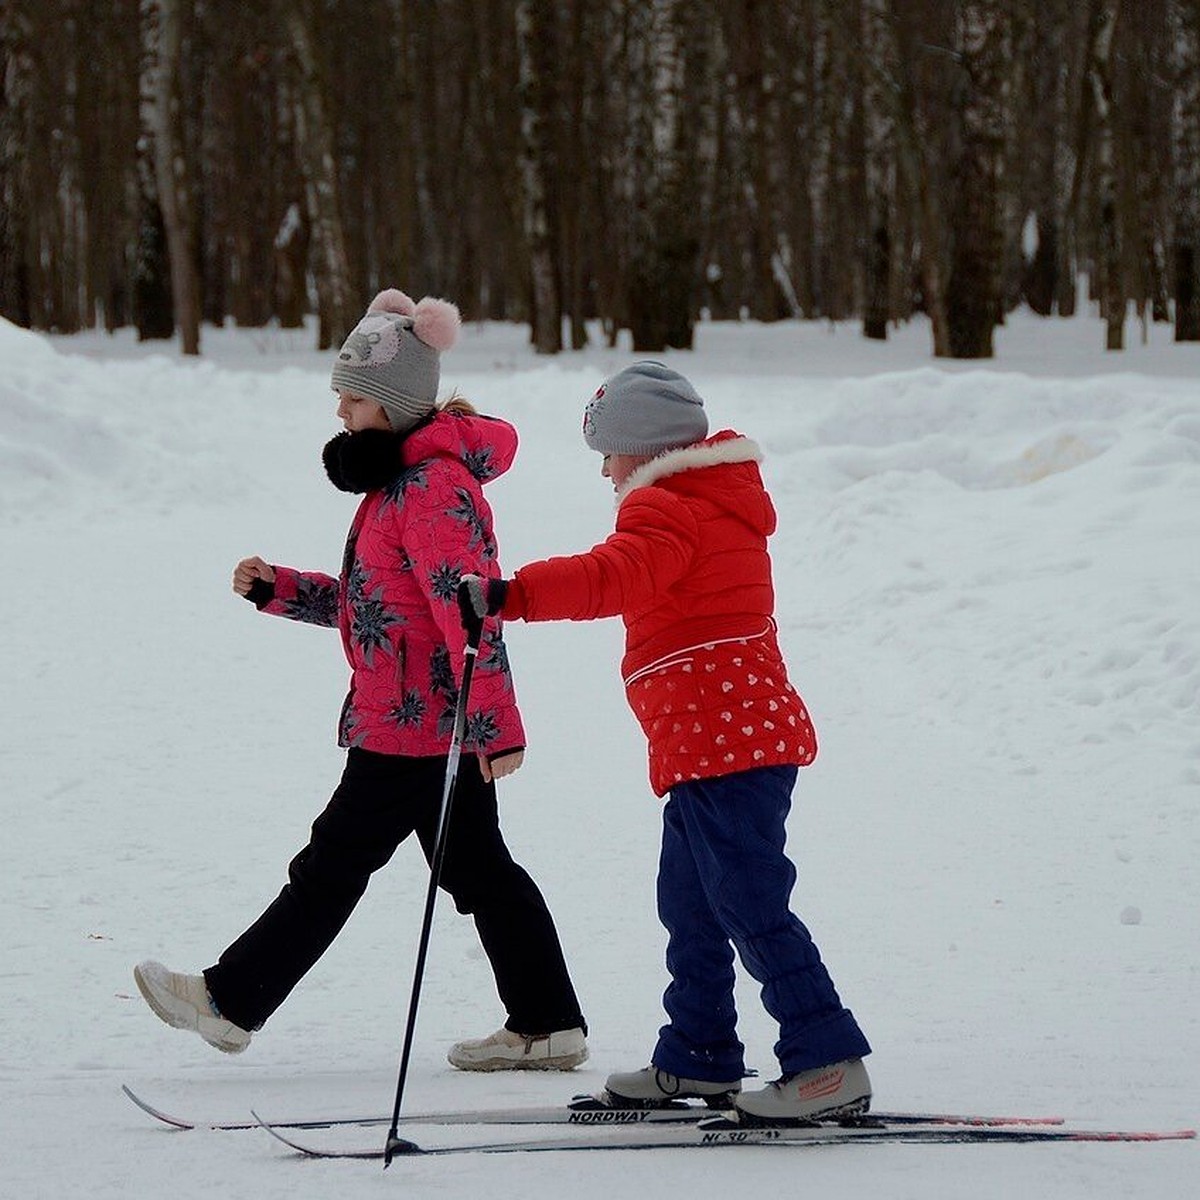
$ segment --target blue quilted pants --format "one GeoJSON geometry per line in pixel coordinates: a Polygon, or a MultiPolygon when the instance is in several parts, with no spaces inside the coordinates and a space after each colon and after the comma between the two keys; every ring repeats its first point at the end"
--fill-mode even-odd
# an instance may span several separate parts
{"type": "Polygon", "coordinates": [[[756,769],[714,779],[684,783],[672,789],[664,809],[664,828],[657,890],[659,915],[669,935],[665,961],[672,980],[663,997],[669,1023],[662,1028],[652,1060],[656,1067],[682,1077],[719,1082],[739,1080],[744,1074],[743,1044],[737,1038],[734,993],[734,950],[761,987],[762,1003],[781,1029],[775,1051],[784,1075],[868,1054],[870,1048],[850,1011],[843,1006],[809,931],[788,907],[797,871],[785,853],[785,826],[798,769],[784,766],[756,769]]]}

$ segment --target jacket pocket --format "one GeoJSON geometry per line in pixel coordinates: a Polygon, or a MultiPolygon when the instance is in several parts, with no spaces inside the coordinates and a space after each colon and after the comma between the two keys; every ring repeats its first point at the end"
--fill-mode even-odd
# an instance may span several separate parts
{"type": "Polygon", "coordinates": [[[402,632],[397,637],[395,644],[395,653],[396,665],[395,669],[398,694],[403,694],[407,671],[407,641],[405,636],[402,632]]]}

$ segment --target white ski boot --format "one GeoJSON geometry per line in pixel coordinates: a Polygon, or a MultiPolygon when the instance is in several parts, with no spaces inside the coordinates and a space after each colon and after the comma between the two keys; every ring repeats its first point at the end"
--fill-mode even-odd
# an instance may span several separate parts
{"type": "Polygon", "coordinates": [[[711,1109],[728,1109],[741,1088],[741,1080],[714,1082],[679,1077],[651,1065],[638,1071],[611,1074],[606,1081],[606,1099],[616,1108],[658,1108],[668,1106],[672,1100],[701,1099],[711,1109]]]}
{"type": "Polygon", "coordinates": [[[872,1092],[869,1076],[861,1059],[855,1059],[793,1074],[771,1082],[765,1088],[741,1094],[735,1101],[734,1107],[742,1123],[749,1125],[792,1124],[848,1118],[868,1112],[872,1092]]]}

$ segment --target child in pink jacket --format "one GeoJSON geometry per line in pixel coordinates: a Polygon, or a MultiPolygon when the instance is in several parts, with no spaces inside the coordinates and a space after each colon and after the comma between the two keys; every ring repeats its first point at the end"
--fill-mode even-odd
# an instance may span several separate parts
{"type": "MultiPolygon", "coordinates": [[[[393,289],[380,294],[339,351],[331,376],[344,429],[324,447],[325,470],[338,489],[363,495],[350,528],[339,576],[272,565],[255,556],[238,563],[233,588],[267,614],[338,629],[352,674],[339,725],[339,744],[348,750],[345,770],[330,802],[313,824],[309,844],[291,861],[286,884],[273,904],[200,975],[185,975],[148,961],[134,969],[139,989],[157,1015],[172,1026],[192,1029],[223,1052],[240,1052],[335,938],[364,892],[370,877],[414,830],[428,859],[433,851],[466,643],[455,597],[461,575],[499,576],[496,540],[483,486],[510,468],[518,441],[509,423],[479,415],[461,399],[438,407],[439,356],[458,336],[458,310],[444,301],[412,299],[393,289]]],[[[455,1043],[448,1060],[463,1070],[570,1069],[587,1058],[586,1029],[550,913],[536,884],[512,858],[500,832],[494,782],[521,766],[525,740],[499,621],[489,621],[471,687],[463,748],[440,882],[463,914],[473,914],[508,1020],[490,1037],[455,1043]]]]}

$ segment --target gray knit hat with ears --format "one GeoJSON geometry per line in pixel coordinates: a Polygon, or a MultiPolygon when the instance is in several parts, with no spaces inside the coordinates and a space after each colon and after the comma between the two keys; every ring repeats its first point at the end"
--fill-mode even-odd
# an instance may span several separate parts
{"type": "Polygon", "coordinates": [[[603,454],[654,455],[698,442],[708,435],[708,423],[701,398],[686,378],[661,363],[648,360],[635,363],[602,383],[586,407],[583,422],[584,440],[590,448],[603,454]]]}
{"type": "Polygon", "coordinates": [[[332,370],[332,387],[377,401],[384,409],[394,432],[405,432],[435,409],[440,376],[440,352],[455,344],[461,323],[458,308],[447,301],[428,297],[416,302],[396,288],[380,292],[340,349],[332,370]]]}

